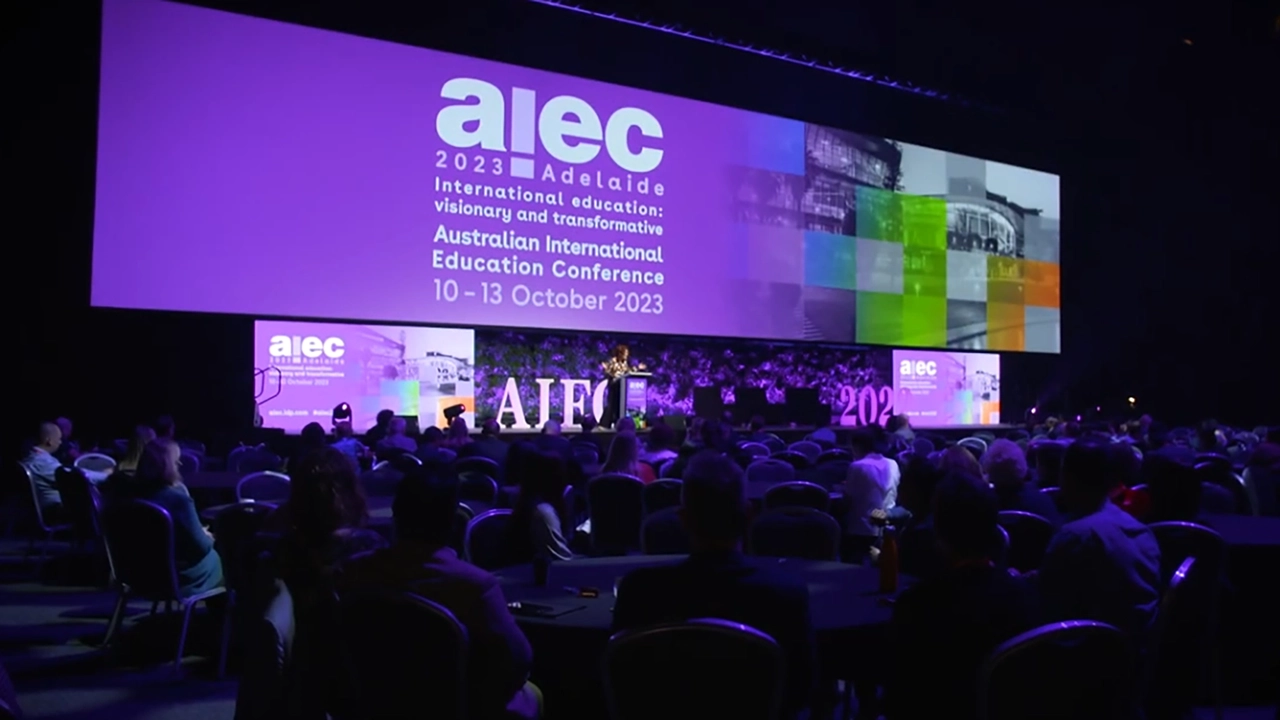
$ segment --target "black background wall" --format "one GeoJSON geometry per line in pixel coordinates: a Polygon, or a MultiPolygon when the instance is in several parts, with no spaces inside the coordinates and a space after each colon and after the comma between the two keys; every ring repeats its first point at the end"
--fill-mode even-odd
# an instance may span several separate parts
{"type": "MultiPolygon", "coordinates": [[[[516,0],[437,3],[222,1],[201,4],[449,50],[793,117],[1057,172],[1063,176],[1063,356],[1006,356],[1004,396],[1007,408],[1036,402],[1083,409],[1137,395],[1141,409],[1178,420],[1209,416],[1240,422],[1276,421],[1280,403],[1276,356],[1280,222],[1274,207],[1280,194],[1275,107],[1249,100],[1251,87],[1263,88],[1266,71],[1217,59],[1144,58],[1078,84],[1037,88],[1051,102],[1035,112],[988,113],[682,38],[516,0]]],[[[99,11],[92,2],[51,1],[14,3],[5,9],[5,217],[5,316],[14,362],[5,373],[6,425],[64,413],[105,432],[166,411],[197,433],[247,423],[251,415],[251,318],[91,310],[88,301],[92,225],[99,11]]]]}

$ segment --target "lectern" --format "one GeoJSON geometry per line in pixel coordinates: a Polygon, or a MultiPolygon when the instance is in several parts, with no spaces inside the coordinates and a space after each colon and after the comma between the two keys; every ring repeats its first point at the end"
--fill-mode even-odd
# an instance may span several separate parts
{"type": "Polygon", "coordinates": [[[643,418],[647,412],[647,388],[649,379],[653,375],[648,372],[637,371],[624,374],[621,379],[623,384],[619,399],[621,403],[619,410],[618,417],[643,418]]]}

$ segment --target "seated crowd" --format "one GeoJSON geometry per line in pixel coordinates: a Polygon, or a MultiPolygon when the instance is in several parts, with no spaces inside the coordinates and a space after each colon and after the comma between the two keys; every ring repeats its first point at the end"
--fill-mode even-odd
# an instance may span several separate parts
{"type": "MultiPolygon", "coordinates": [[[[648,485],[660,479],[680,480],[679,516],[692,552],[681,562],[632,570],[618,584],[613,631],[714,616],[743,624],[773,637],[784,655],[783,715],[799,718],[834,695],[834,676],[821,667],[810,607],[810,590],[803,580],[744,550],[755,508],[747,497],[755,456],[742,447],[773,442],[758,419],[741,434],[724,422],[697,422],[681,443],[675,430],[659,421],[645,437],[624,426],[603,445],[599,433],[566,434],[554,419],[529,440],[506,441],[496,420],[485,420],[474,438],[464,419],[419,433],[386,410],[362,438],[342,419],[330,433],[313,423],[278,468],[289,476],[288,495],[262,527],[269,551],[240,589],[247,602],[270,595],[269,586],[280,582],[293,600],[295,681],[316,689],[294,700],[293,717],[358,717],[350,675],[335,627],[343,594],[370,587],[407,591],[451,611],[469,637],[466,697],[471,718],[539,717],[543,692],[529,682],[535,649],[514,618],[497,576],[460,558],[458,515],[463,458],[486,458],[497,468],[495,481],[511,499],[502,563],[571,562],[592,552],[583,490],[591,477],[609,472],[632,476],[648,485]],[[370,528],[369,494],[391,495],[392,531],[389,538],[370,528]]],[[[1275,429],[1236,433],[1212,423],[1193,431],[1164,431],[1146,418],[1114,428],[1062,422],[952,444],[914,432],[903,417],[883,427],[858,428],[843,448],[834,447],[834,433],[817,438],[841,479],[827,489],[842,498],[840,558],[855,565],[898,559],[912,582],[894,601],[886,648],[890,659],[858,691],[863,716],[897,718],[976,718],[978,668],[997,645],[1025,631],[1058,620],[1097,620],[1122,630],[1142,658],[1165,585],[1160,547],[1147,523],[1162,520],[1193,520],[1214,501],[1196,475],[1197,464],[1220,457],[1250,471],[1246,490],[1259,513],[1276,515],[1274,478],[1280,474],[1280,436],[1275,429]],[[1052,526],[1052,536],[1036,568],[1009,569],[1001,557],[999,513],[1011,510],[1034,514],[1052,526]]],[[[175,561],[184,594],[222,585],[230,571],[183,480],[185,452],[167,418],[113,447],[114,469],[81,471],[107,503],[140,498],[162,507],[173,520],[175,561]]],[[[42,423],[23,464],[46,525],[61,520],[60,469],[75,466],[81,451],[71,439],[70,421],[42,423]]]]}

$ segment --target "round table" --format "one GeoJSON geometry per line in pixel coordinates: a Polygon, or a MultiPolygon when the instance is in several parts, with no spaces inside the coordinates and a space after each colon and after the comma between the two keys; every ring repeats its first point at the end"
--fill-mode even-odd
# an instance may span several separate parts
{"type": "MultiPolygon", "coordinates": [[[[534,587],[532,565],[514,566],[496,572],[507,600],[529,602],[552,607],[556,617],[516,615],[516,620],[534,648],[533,681],[541,686],[556,717],[593,718],[606,716],[600,681],[600,662],[612,630],[613,589],[616,581],[631,570],[641,567],[681,562],[685,555],[655,555],[580,559],[551,565],[546,587],[534,587]],[[584,598],[569,589],[586,588],[599,590],[597,598],[584,598]]],[[[772,565],[782,572],[794,572],[805,579],[811,594],[811,609],[818,647],[820,672],[828,679],[862,677],[868,673],[867,665],[879,662],[880,653],[873,650],[887,648],[887,624],[892,612],[891,600],[878,592],[879,575],[876,569],[827,561],[766,558],[754,558],[756,562],[772,565]]],[[[912,581],[904,577],[901,585],[908,586],[912,581]]]]}
{"type": "MultiPolygon", "coordinates": [[[[549,569],[547,587],[534,587],[532,565],[515,566],[496,572],[508,601],[526,601],[551,606],[563,614],[553,618],[518,616],[517,623],[594,630],[608,634],[612,625],[615,582],[635,568],[677,563],[686,557],[679,554],[576,559],[570,562],[554,563],[549,569]],[[597,598],[583,598],[565,588],[594,588],[600,593],[597,598]]],[[[821,642],[822,636],[886,623],[891,618],[892,600],[879,592],[879,572],[872,568],[835,562],[779,558],[754,558],[756,562],[769,564],[782,572],[794,573],[803,578],[809,586],[814,627],[821,642]]]]}

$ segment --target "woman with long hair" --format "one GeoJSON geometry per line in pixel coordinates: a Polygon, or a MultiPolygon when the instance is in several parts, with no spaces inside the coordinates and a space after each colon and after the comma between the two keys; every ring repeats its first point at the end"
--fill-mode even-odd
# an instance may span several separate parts
{"type": "Polygon", "coordinates": [[[615,436],[610,446],[606,460],[601,469],[601,473],[620,473],[635,476],[647,484],[652,482],[657,478],[652,466],[640,461],[640,444],[636,434],[624,433],[615,436]]]}
{"type": "Polygon", "coordinates": [[[468,425],[464,417],[459,416],[454,418],[449,424],[447,432],[444,441],[440,444],[444,447],[456,450],[471,442],[468,425]]]}
{"type": "Polygon", "coordinates": [[[116,490],[118,496],[147,500],[160,506],[168,512],[173,523],[175,561],[177,568],[180,589],[184,595],[200,593],[221,586],[223,582],[222,560],[215,549],[213,536],[202,524],[194,502],[182,481],[179,469],[181,450],[173,440],[159,439],[149,442],[144,446],[133,478],[116,490]]]}
{"type": "Polygon", "coordinates": [[[526,457],[519,492],[510,521],[507,542],[508,560],[514,564],[529,562],[536,557],[551,560],[570,560],[574,557],[566,539],[565,526],[572,527],[564,498],[568,477],[565,460],[558,455],[535,451],[526,457]]]}
{"type": "Polygon", "coordinates": [[[115,468],[115,472],[132,474],[136,471],[147,444],[155,440],[157,435],[154,429],[146,425],[138,425],[135,430],[127,445],[124,455],[120,457],[115,468]]]}

